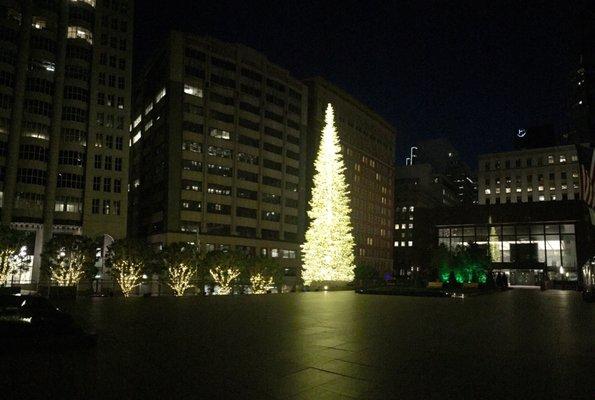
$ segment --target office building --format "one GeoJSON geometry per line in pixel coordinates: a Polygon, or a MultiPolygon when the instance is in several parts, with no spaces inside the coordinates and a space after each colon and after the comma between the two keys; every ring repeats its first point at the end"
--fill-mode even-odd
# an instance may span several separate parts
{"type": "Polygon", "coordinates": [[[444,138],[432,139],[419,142],[414,148],[411,164],[428,164],[432,166],[434,173],[443,175],[455,185],[455,189],[459,203],[464,206],[473,204],[477,204],[477,186],[476,177],[469,167],[460,157],[458,152],[450,142],[444,138]]]}
{"type": "Polygon", "coordinates": [[[84,234],[92,237],[106,235],[111,238],[126,237],[127,201],[128,133],[131,91],[133,1],[124,0],[0,1],[1,26],[0,31],[0,197],[2,223],[16,228],[35,232],[33,268],[21,281],[38,280],[42,244],[54,234],[84,234]]]}
{"type": "Polygon", "coordinates": [[[568,110],[572,123],[572,128],[565,138],[568,143],[580,144],[583,143],[595,143],[595,57],[593,53],[591,40],[588,50],[583,53],[579,58],[578,66],[571,74],[569,81],[570,85],[568,110]]]}
{"type": "Polygon", "coordinates": [[[579,199],[580,184],[579,179],[579,166],[576,146],[572,145],[524,150],[483,155],[479,157],[479,204],[493,204],[565,200],[579,199]]]}
{"type": "Polygon", "coordinates": [[[435,246],[435,215],[438,209],[453,207],[468,207],[477,202],[477,186],[469,167],[460,158],[458,152],[447,139],[440,138],[422,141],[412,147],[405,166],[396,167],[395,193],[394,258],[394,271],[397,276],[411,275],[426,270],[430,262],[431,253],[427,250],[435,246]]]}
{"type": "Polygon", "coordinates": [[[551,281],[575,282],[580,278],[580,266],[595,253],[595,241],[594,228],[590,221],[588,207],[580,200],[569,200],[556,202],[518,203],[496,205],[482,205],[463,210],[454,209],[446,213],[438,213],[435,218],[436,232],[436,242],[452,250],[459,246],[471,243],[476,243],[491,255],[493,272],[503,272],[507,274],[512,285],[538,285],[542,282],[544,272],[551,281]]]}
{"type": "Polygon", "coordinates": [[[435,210],[444,207],[456,207],[461,205],[458,194],[458,187],[451,179],[441,174],[435,173],[432,165],[419,163],[410,165],[396,167],[395,189],[394,262],[394,271],[400,277],[420,270],[428,265],[430,254],[427,250],[433,246],[435,240],[434,227],[434,218],[435,210]]]}
{"type": "Polygon", "coordinates": [[[198,243],[202,251],[223,250],[238,250],[252,255],[262,254],[281,260],[289,275],[296,275],[300,265],[299,247],[303,237],[304,221],[301,211],[305,206],[305,138],[307,122],[307,88],[285,70],[271,63],[261,54],[245,46],[179,32],[171,32],[162,48],[158,49],[135,85],[133,117],[131,135],[130,236],[145,238],[156,245],[181,241],[198,243]]]}
{"type": "Polygon", "coordinates": [[[392,257],[394,198],[394,167],[396,130],[374,112],[341,89],[321,78],[313,78],[304,81],[308,88],[308,133],[306,170],[308,183],[312,181],[314,160],[317,152],[327,104],[331,103],[334,107],[335,119],[346,167],[346,176],[351,197],[352,219],[353,231],[356,245],[355,254],[356,265],[366,265],[374,267],[382,274],[392,271],[392,257]]]}

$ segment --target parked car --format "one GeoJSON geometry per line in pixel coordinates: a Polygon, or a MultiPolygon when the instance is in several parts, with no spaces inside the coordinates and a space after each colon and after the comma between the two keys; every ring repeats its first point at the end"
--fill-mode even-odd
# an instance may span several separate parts
{"type": "Polygon", "coordinates": [[[586,301],[591,302],[595,300],[595,257],[585,263],[582,268],[582,276],[583,278],[581,287],[583,299],[586,301]]]}
{"type": "Polygon", "coordinates": [[[0,295],[0,336],[5,349],[17,351],[24,348],[36,348],[57,349],[79,347],[92,347],[96,345],[97,341],[96,335],[82,329],[80,325],[76,323],[73,317],[69,314],[60,310],[44,297],[28,295],[0,295]]]}

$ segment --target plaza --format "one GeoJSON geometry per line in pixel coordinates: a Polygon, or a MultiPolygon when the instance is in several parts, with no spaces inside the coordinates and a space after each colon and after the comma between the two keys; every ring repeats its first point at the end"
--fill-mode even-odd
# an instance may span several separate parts
{"type": "Polygon", "coordinates": [[[595,391],[593,377],[595,316],[592,305],[582,302],[579,293],[570,291],[515,289],[508,291],[462,299],[364,295],[347,292],[294,293],[285,295],[129,298],[82,298],[64,307],[100,335],[97,349],[80,352],[51,349],[46,352],[22,351],[13,355],[3,355],[0,372],[4,398],[74,398],[85,399],[132,398],[225,399],[373,399],[480,398],[484,399],[539,398],[588,399],[595,391]]]}

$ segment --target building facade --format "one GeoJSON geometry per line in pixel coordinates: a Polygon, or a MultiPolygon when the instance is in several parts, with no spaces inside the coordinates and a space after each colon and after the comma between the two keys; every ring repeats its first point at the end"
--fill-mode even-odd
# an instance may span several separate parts
{"type": "Polygon", "coordinates": [[[396,167],[395,189],[394,261],[394,270],[396,275],[403,276],[416,272],[427,266],[429,262],[429,248],[433,247],[435,239],[434,228],[434,217],[435,209],[447,207],[461,206],[458,187],[455,182],[441,174],[435,173],[432,165],[419,163],[410,165],[396,167]]]}
{"type": "Polygon", "coordinates": [[[280,259],[289,275],[297,274],[300,264],[299,248],[303,235],[304,220],[300,212],[305,205],[305,139],[307,119],[307,88],[283,69],[271,63],[262,55],[244,46],[173,31],[148,65],[135,88],[131,144],[130,231],[132,236],[145,238],[156,245],[181,241],[199,243],[202,251],[221,250],[238,250],[251,254],[261,254],[280,259]]]}
{"type": "Polygon", "coordinates": [[[595,253],[595,243],[594,228],[590,221],[588,208],[582,201],[576,200],[533,203],[524,204],[518,203],[478,206],[459,212],[442,213],[436,216],[436,242],[452,250],[459,246],[476,243],[490,254],[494,271],[507,273],[511,285],[540,285],[545,272],[550,280],[559,281],[576,281],[581,278],[579,267],[595,253]]]}
{"type": "Polygon", "coordinates": [[[478,185],[479,189],[479,204],[519,203],[578,199],[580,191],[579,170],[579,165],[576,146],[572,145],[542,148],[483,155],[479,157],[478,185]]]}
{"type": "Polygon", "coordinates": [[[441,174],[455,185],[455,189],[458,201],[461,205],[465,206],[477,204],[477,186],[476,177],[469,167],[460,157],[458,152],[450,142],[444,138],[439,138],[419,142],[414,148],[411,164],[430,164],[435,174],[441,174]]]}
{"type": "Polygon", "coordinates": [[[572,121],[572,128],[565,139],[570,143],[580,144],[581,143],[595,143],[595,57],[592,50],[592,41],[590,41],[586,50],[580,57],[577,68],[570,75],[569,101],[568,108],[570,117],[572,121]]]}
{"type": "Polygon", "coordinates": [[[39,255],[45,242],[54,234],[80,234],[121,238],[126,236],[127,202],[128,133],[131,93],[133,0],[2,0],[0,4],[0,198],[2,223],[19,229],[35,231],[34,266],[30,275],[21,279],[37,281],[39,277],[39,255]]]}
{"type": "Polygon", "coordinates": [[[332,103],[335,114],[335,122],[343,152],[351,200],[353,231],[356,245],[355,254],[356,265],[366,265],[375,267],[381,273],[392,272],[393,262],[392,246],[393,240],[394,202],[394,167],[396,130],[375,113],[342,90],[321,78],[312,78],[304,81],[308,88],[308,133],[306,173],[308,182],[312,181],[314,160],[318,149],[327,104],[332,103]]]}

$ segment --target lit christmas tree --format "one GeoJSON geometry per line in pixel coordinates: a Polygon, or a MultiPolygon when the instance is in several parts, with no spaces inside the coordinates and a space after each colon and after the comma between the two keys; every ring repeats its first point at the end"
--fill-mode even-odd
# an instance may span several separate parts
{"type": "Polygon", "coordinates": [[[344,177],[345,168],[342,156],[337,131],[334,125],[334,115],[332,105],[328,104],[325,117],[325,123],[315,164],[315,172],[313,180],[312,196],[308,213],[310,224],[305,236],[305,242],[302,246],[303,266],[302,277],[306,285],[316,282],[333,281],[352,281],[354,277],[354,242],[350,219],[351,212],[348,195],[348,186],[344,177]]]}

